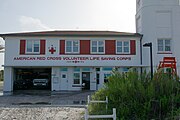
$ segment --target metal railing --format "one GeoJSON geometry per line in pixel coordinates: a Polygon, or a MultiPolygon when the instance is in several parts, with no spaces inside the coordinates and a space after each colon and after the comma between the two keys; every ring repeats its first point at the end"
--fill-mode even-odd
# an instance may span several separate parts
{"type": "Polygon", "coordinates": [[[90,118],[94,119],[97,118],[113,118],[111,119],[116,120],[116,108],[113,108],[113,114],[111,115],[89,115],[88,110],[86,107],[85,112],[85,120],[88,120],[90,118]]]}
{"type": "Polygon", "coordinates": [[[88,101],[87,108],[85,110],[85,117],[84,115],[85,119],[86,120],[88,120],[90,118],[94,119],[97,118],[113,118],[113,120],[116,120],[116,108],[113,108],[113,114],[111,115],[89,115],[88,110],[88,105],[91,103],[105,103],[106,105],[106,111],[107,109],[108,105],[107,107],[108,103],[108,98],[106,95],[106,100],[104,101],[91,100],[89,94],[88,96],[88,101]]]}

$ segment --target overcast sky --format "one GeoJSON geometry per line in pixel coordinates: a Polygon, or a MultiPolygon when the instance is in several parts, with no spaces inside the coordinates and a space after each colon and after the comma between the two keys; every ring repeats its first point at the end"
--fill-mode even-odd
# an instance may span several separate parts
{"type": "MultiPolygon", "coordinates": [[[[15,32],[33,31],[56,30],[108,30],[124,32],[135,32],[135,14],[136,0],[0,0],[0,34],[4,33],[15,32]]],[[[3,55],[0,53],[0,64],[2,64],[3,55]]],[[[5,43],[0,39],[0,45],[5,43]]]]}

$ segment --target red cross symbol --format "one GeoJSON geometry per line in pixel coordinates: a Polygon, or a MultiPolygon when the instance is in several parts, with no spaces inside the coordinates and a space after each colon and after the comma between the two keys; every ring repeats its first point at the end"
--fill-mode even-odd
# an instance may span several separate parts
{"type": "Polygon", "coordinates": [[[50,53],[51,51],[51,54],[55,54],[53,53],[56,52],[56,50],[53,46],[53,44],[49,50],[50,53]]]}

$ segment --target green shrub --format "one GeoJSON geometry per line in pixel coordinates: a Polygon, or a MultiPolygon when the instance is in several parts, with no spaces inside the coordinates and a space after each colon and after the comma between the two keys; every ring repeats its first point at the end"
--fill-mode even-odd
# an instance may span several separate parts
{"type": "Polygon", "coordinates": [[[180,100],[180,82],[172,77],[162,73],[157,73],[155,74],[153,79],[151,80],[149,74],[144,73],[140,75],[136,72],[129,72],[126,74],[122,74],[117,72],[113,72],[113,75],[108,79],[109,81],[105,85],[105,87],[96,92],[92,97],[92,99],[99,100],[104,100],[107,95],[109,100],[108,106],[108,110],[105,109],[105,105],[101,104],[91,104],[89,107],[90,114],[112,114],[112,108],[116,108],[117,110],[117,115],[118,119],[123,120],[136,120],[159,119],[163,119],[178,115],[180,114],[179,112],[180,100]]]}

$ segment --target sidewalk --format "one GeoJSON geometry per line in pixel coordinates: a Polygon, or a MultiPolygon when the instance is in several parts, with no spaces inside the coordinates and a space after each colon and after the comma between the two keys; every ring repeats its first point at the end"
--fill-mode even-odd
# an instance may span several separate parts
{"type": "Polygon", "coordinates": [[[39,106],[45,105],[48,106],[77,106],[81,107],[85,106],[87,101],[87,97],[88,95],[92,95],[95,92],[93,91],[80,91],[74,92],[70,91],[59,92],[55,92],[40,90],[26,90],[22,91],[14,92],[14,94],[10,95],[6,95],[0,96],[0,106],[5,106],[18,105],[27,106],[25,105],[32,106],[32,105],[39,106]]]}

